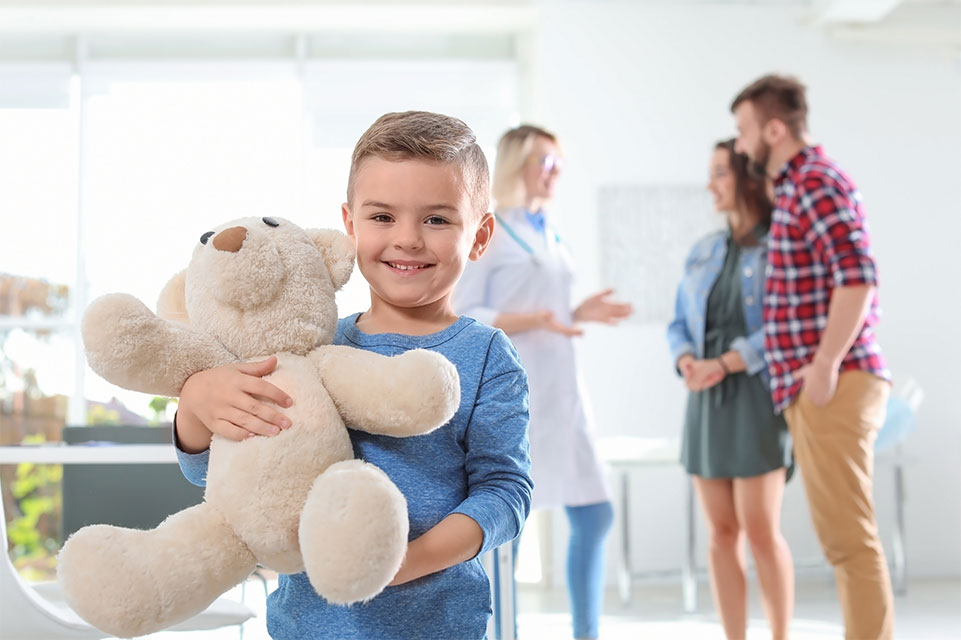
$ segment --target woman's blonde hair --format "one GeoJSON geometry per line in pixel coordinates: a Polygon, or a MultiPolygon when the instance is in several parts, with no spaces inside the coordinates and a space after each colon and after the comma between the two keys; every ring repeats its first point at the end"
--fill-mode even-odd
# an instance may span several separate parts
{"type": "Polygon", "coordinates": [[[522,205],[526,194],[522,179],[523,168],[531,153],[536,137],[546,138],[556,145],[558,144],[557,137],[552,133],[539,127],[525,124],[507,131],[499,140],[492,182],[492,193],[496,209],[504,209],[522,205]]]}

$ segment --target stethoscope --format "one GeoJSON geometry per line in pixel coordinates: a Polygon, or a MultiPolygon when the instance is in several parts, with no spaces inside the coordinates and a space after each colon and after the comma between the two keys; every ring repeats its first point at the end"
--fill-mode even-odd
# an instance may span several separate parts
{"type": "MultiPolygon", "coordinates": [[[[510,225],[505,222],[501,216],[495,214],[495,220],[507,233],[530,257],[533,263],[538,266],[542,264],[540,260],[532,247],[522,238],[518,234],[510,225]]],[[[561,243],[559,235],[554,231],[554,239],[557,244],[561,243]]]]}

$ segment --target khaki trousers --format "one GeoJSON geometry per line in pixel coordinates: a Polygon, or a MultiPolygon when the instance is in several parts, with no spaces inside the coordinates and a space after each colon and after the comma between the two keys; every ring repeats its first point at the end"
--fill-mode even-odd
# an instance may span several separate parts
{"type": "Polygon", "coordinates": [[[849,371],[840,373],[836,394],[826,406],[819,408],[802,392],[784,412],[794,443],[795,460],[801,472],[814,526],[826,558],[833,566],[845,624],[845,637],[850,640],[887,640],[893,637],[894,618],[893,595],[886,561],[876,525],[872,495],[873,479],[873,445],[885,415],[889,383],[864,371],[849,371]]]}

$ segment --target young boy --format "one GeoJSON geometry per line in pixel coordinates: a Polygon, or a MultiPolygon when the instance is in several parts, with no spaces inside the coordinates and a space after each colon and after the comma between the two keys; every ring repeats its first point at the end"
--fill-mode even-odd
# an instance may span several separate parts
{"type": "MultiPolygon", "coordinates": [[[[491,608],[489,584],[478,555],[516,537],[529,511],[532,486],[527,435],[528,415],[526,375],[509,340],[499,331],[452,312],[451,293],[467,262],[483,255],[493,231],[493,218],[488,212],[489,175],[486,161],[471,130],[458,119],[423,111],[382,115],[362,136],[353,153],[343,217],[347,233],[355,241],[358,267],[370,286],[370,310],[340,320],[335,342],[392,356],[417,347],[436,350],[455,364],[460,375],[462,403],[450,423],[425,436],[394,438],[350,431],[356,455],[382,468],[407,497],[411,538],[404,562],[390,586],[369,602],[348,607],[330,605],[315,593],[305,574],[280,575],[278,588],[267,600],[267,627],[272,638],[298,640],[313,638],[405,638],[483,638],[491,608]]],[[[175,430],[181,468],[190,482],[203,483],[212,434],[234,439],[258,436],[269,437],[286,428],[297,428],[263,400],[289,407],[293,399],[260,378],[275,367],[274,357],[258,363],[230,365],[193,375],[183,388],[175,430]]]]}

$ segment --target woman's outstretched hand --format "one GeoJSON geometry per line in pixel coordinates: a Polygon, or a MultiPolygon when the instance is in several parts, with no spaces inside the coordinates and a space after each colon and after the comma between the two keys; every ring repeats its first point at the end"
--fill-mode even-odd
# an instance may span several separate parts
{"type": "Polygon", "coordinates": [[[614,293],[614,289],[607,289],[591,296],[584,300],[574,311],[573,317],[574,323],[587,322],[598,322],[610,325],[615,325],[630,316],[633,312],[633,306],[629,303],[615,301],[610,299],[614,293]]]}

